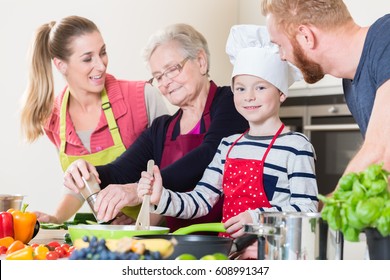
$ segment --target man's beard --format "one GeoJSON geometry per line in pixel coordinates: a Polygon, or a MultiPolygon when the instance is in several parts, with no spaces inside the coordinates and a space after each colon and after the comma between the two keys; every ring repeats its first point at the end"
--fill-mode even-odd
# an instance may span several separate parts
{"type": "Polygon", "coordinates": [[[317,82],[323,78],[325,74],[321,66],[313,61],[308,59],[304,53],[301,47],[298,43],[295,37],[292,41],[293,52],[294,58],[294,65],[301,70],[304,79],[307,83],[312,84],[316,83],[317,82]]]}

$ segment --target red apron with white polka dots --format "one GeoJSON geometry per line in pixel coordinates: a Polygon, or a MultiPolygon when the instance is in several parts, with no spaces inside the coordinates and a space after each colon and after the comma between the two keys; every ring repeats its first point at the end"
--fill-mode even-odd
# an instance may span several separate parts
{"type": "MultiPolygon", "coordinates": [[[[284,128],[284,124],[282,124],[270,143],[261,160],[233,158],[229,158],[230,152],[237,142],[244,136],[247,131],[242,134],[232,145],[228,151],[224,168],[223,185],[224,198],[223,213],[223,217],[222,222],[226,222],[229,219],[247,210],[263,207],[268,208],[271,206],[265,192],[263,181],[264,164],[267,156],[273,144],[284,128]]],[[[223,236],[230,236],[227,234],[220,234],[223,236]]]]}

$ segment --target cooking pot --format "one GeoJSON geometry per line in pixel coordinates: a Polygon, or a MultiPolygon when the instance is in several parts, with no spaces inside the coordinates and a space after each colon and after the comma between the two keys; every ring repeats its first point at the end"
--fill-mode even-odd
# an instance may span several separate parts
{"type": "Polygon", "coordinates": [[[238,238],[234,239],[226,237],[221,237],[213,235],[203,235],[191,234],[198,232],[226,232],[223,223],[205,223],[203,224],[196,224],[181,228],[169,234],[156,234],[133,236],[137,239],[152,239],[159,238],[169,240],[175,244],[173,253],[166,259],[173,260],[183,254],[190,254],[199,259],[204,256],[216,253],[221,253],[227,256],[234,258],[247,247],[253,244],[257,240],[257,236],[248,234],[238,238]]]}
{"type": "Polygon", "coordinates": [[[342,259],[343,247],[343,239],[341,233],[328,231],[327,224],[321,219],[321,213],[310,213],[294,212],[290,213],[284,212],[267,212],[259,214],[259,224],[250,224],[244,225],[244,231],[247,233],[258,235],[258,259],[281,260],[293,260],[342,259]]]}
{"type": "Polygon", "coordinates": [[[173,260],[183,254],[190,254],[199,259],[207,255],[211,255],[215,253],[221,253],[232,258],[231,256],[238,256],[244,249],[252,244],[257,240],[257,236],[248,234],[233,240],[232,238],[207,235],[179,235],[172,233],[174,234],[152,235],[133,236],[136,239],[165,239],[174,243],[174,252],[166,259],[173,260]]]}
{"type": "Polygon", "coordinates": [[[0,212],[6,211],[11,208],[16,210],[20,210],[21,208],[24,196],[23,195],[15,194],[17,195],[4,194],[0,194],[0,212]]]}

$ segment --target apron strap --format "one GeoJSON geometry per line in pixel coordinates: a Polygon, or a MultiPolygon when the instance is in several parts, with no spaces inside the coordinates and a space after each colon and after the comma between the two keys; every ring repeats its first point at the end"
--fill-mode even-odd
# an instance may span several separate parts
{"type": "Polygon", "coordinates": [[[226,158],[228,158],[231,151],[233,147],[234,146],[235,146],[238,141],[249,131],[249,128],[237,138],[230,147],[227,153],[226,158]]]}
{"type": "MultiPolygon", "coordinates": [[[[111,135],[113,139],[114,145],[122,145],[122,140],[119,131],[112,109],[111,104],[109,101],[106,89],[104,88],[101,94],[101,98],[102,104],[101,106],[105,115],[111,135]]],[[[64,95],[61,107],[60,120],[60,150],[58,151],[65,153],[66,141],[66,126],[67,106],[69,98],[69,87],[64,94],[64,95]]]]}
{"type": "Polygon", "coordinates": [[[114,145],[117,145],[122,144],[122,140],[120,134],[119,129],[115,120],[115,118],[112,109],[111,104],[109,101],[106,89],[104,88],[102,93],[101,96],[102,101],[102,105],[101,105],[107,121],[110,132],[114,142],[114,145]]]}
{"type": "Polygon", "coordinates": [[[284,125],[282,122],[282,124],[275,135],[274,136],[269,145],[266,151],[263,156],[262,161],[263,162],[265,162],[265,160],[274,143],[283,130],[284,129],[284,125]]]}
{"type": "MultiPolygon", "coordinates": [[[[264,162],[268,154],[274,143],[283,130],[285,126],[283,123],[282,124],[268,146],[267,150],[266,151],[263,156],[262,161],[264,162]]],[[[227,153],[226,158],[228,158],[231,150],[232,150],[233,146],[235,146],[238,141],[249,131],[249,128],[237,138],[230,147],[227,153]]]]}
{"type": "Polygon", "coordinates": [[[60,116],[60,147],[59,152],[65,153],[66,139],[66,113],[69,96],[70,93],[69,88],[65,91],[64,96],[62,102],[60,116]]]}
{"type": "MultiPolygon", "coordinates": [[[[212,81],[210,81],[210,87],[209,92],[205,106],[202,116],[204,120],[205,127],[205,131],[207,131],[210,125],[211,121],[210,111],[211,105],[214,99],[217,89],[217,88],[216,84],[212,81]]],[[[172,120],[168,126],[167,133],[166,135],[171,137],[171,140],[175,140],[173,138],[173,132],[175,127],[180,120],[182,115],[182,111],[183,110],[179,109],[177,116],[172,120]]]]}

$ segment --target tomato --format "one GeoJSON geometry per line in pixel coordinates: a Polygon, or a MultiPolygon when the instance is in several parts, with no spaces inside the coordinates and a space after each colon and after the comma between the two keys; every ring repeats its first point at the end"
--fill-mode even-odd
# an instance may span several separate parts
{"type": "Polygon", "coordinates": [[[5,254],[6,253],[8,248],[5,246],[0,246],[0,255],[5,254]]]}
{"type": "Polygon", "coordinates": [[[39,246],[41,244],[34,243],[30,245],[31,247],[35,249],[35,248],[39,246]]]}
{"type": "Polygon", "coordinates": [[[46,245],[52,248],[55,248],[60,246],[61,244],[59,242],[55,241],[52,241],[46,244],[46,245]]]}
{"type": "Polygon", "coordinates": [[[65,243],[63,244],[61,244],[60,247],[63,248],[67,253],[69,251],[70,245],[65,243]]]}
{"type": "Polygon", "coordinates": [[[64,248],[63,248],[60,246],[57,247],[53,250],[58,253],[60,259],[61,258],[62,258],[66,256],[67,254],[67,253],[64,248]]]}
{"type": "Polygon", "coordinates": [[[46,255],[46,259],[49,260],[56,260],[60,257],[59,256],[58,252],[54,251],[49,251],[46,255]]]}
{"type": "Polygon", "coordinates": [[[61,246],[62,250],[63,248],[65,252],[65,257],[69,257],[70,253],[69,251],[70,245],[68,244],[61,244],[60,248],[61,246]]]}

